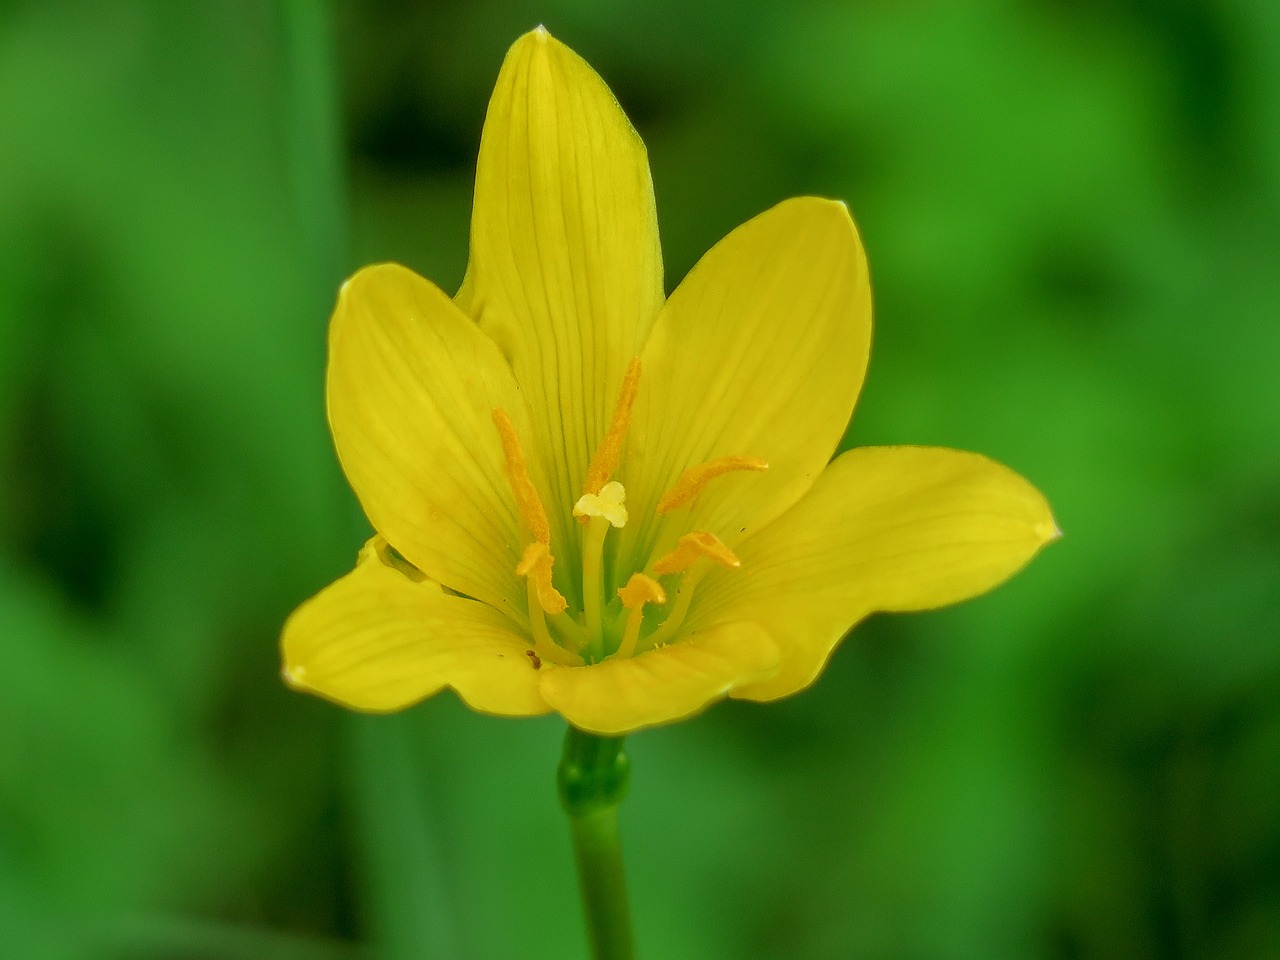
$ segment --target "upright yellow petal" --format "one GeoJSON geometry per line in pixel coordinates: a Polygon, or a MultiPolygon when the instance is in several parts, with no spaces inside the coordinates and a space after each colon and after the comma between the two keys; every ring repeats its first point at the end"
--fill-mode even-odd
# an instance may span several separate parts
{"type": "Polygon", "coordinates": [[[468,273],[456,301],[493,337],[509,360],[532,411],[536,453],[547,458],[553,504],[547,504],[560,538],[569,535],[568,510],[582,492],[590,458],[606,432],[628,362],[637,355],[663,299],[662,268],[652,188],[645,149],[608,88],[583,60],[540,28],[516,41],[503,63],[485,122],[477,168],[468,273]]]}
{"type": "Polygon", "coordinates": [[[399,265],[387,264],[363,268],[342,287],[331,325],[327,393],[329,419],[341,464],[372,525],[418,568],[450,587],[501,608],[521,622],[526,612],[525,590],[514,572],[521,544],[514,498],[506,475],[501,439],[491,417],[494,408],[505,408],[527,430],[523,400],[506,363],[495,346],[455,304],[434,285],[399,265]]]}
{"type": "Polygon", "coordinates": [[[701,632],[688,634],[677,644],[656,648],[631,658],[611,659],[590,666],[570,667],[551,665],[542,671],[541,692],[547,703],[578,729],[602,735],[616,735],[689,717],[740,686],[769,676],[778,664],[778,647],[759,626],[749,623],[722,623],[701,632]]]}
{"type": "Polygon", "coordinates": [[[813,197],[785,201],[736,229],[707,253],[679,286],[658,316],[642,358],[644,373],[620,473],[631,497],[633,519],[618,550],[646,556],[656,534],[654,511],[663,495],[676,489],[686,470],[720,458],[737,458],[754,467],[713,476],[697,496],[680,526],[713,531],[731,545],[790,506],[814,481],[835,450],[850,416],[867,364],[871,332],[870,292],[865,255],[845,205],[813,197]]]}
{"type": "Polygon", "coordinates": [[[776,699],[805,687],[817,676],[835,645],[852,625],[872,612],[930,609],[966,599],[991,589],[1020,569],[1040,548],[1060,535],[1045,499],[1030,483],[1004,466],[976,454],[938,448],[904,446],[857,448],[837,458],[803,499],[767,527],[736,546],[743,566],[735,571],[714,570],[698,589],[688,620],[691,628],[740,619],[759,623],[782,647],[782,664],[773,678],[735,690],[733,696],[762,700],[776,699]]]}
{"type": "Polygon", "coordinates": [[[399,710],[450,686],[471,708],[490,713],[517,716],[540,715],[549,709],[539,692],[540,676],[529,653],[529,642],[513,629],[511,621],[486,604],[445,593],[438,583],[405,574],[386,551],[385,541],[376,536],[362,551],[356,568],[300,607],[286,623],[282,640],[285,679],[290,685],[359,710],[378,712],[399,710]]]}

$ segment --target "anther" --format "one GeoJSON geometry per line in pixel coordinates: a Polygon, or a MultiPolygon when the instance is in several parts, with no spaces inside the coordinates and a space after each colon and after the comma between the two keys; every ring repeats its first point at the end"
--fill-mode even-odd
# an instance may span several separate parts
{"type": "Polygon", "coordinates": [[[584,485],[584,492],[588,494],[598,494],[616,470],[620,461],[623,441],[630,422],[632,406],[636,397],[641,370],[641,363],[638,357],[631,360],[624,375],[618,398],[609,428],[590,462],[584,485]]]}
{"type": "Polygon", "coordinates": [[[625,505],[626,491],[622,484],[616,481],[611,481],[603,486],[598,493],[587,493],[580,497],[573,509],[573,515],[580,518],[601,517],[605,519],[615,528],[626,526],[628,515],[625,505]]]}
{"type": "Polygon", "coordinates": [[[624,608],[631,610],[639,609],[646,603],[653,603],[662,604],[666,602],[666,594],[661,584],[652,578],[642,573],[633,573],[626,584],[617,591],[619,597],[624,608]]]}
{"type": "Polygon", "coordinates": [[[712,460],[684,471],[673,486],[663,495],[656,509],[659,514],[666,513],[692,502],[712,479],[733,471],[764,471],[768,469],[768,464],[764,459],[742,456],[728,456],[712,460]]]}
{"type": "Polygon", "coordinates": [[[686,570],[699,560],[708,559],[730,568],[740,567],[740,559],[717,537],[708,531],[694,531],[681,537],[673,550],[656,561],[651,569],[658,575],[682,572],[686,570]]]}
{"type": "Polygon", "coordinates": [[[553,560],[547,544],[535,541],[526,547],[520,560],[516,567],[516,574],[527,578],[542,610],[553,616],[564,612],[567,606],[567,601],[555,588],[552,582],[552,572],[553,560]]]}
{"type": "Polygon", "coordinates": [[[638,642],[643,616],[644,605],[648,603],[666,604],[667,597],[664,589],[656,580],[642,573],[633,573],[626,585],[618,590],[618,595],[624,608],[628,609],[629,613],[622,640],[615,654],[618,659],[625,659],[634,655],[638,642]]]}
{"type": "Polygon", "coordinates": [[[501,437],[509,482],[514,494],[520,518],[534,541],[550,545],[550,530],[546,513],[536,488],[529,475],[522,448],[513,424],[504,410],[496,407],[492,413],[493,421],[501,437]]]}
{"type": "Polygon", "coordinates": [[[555,588],[552,581],[553,558],[550,552],[550,530],[546,513],[537,490],[530,477],[519,438],[509,417],[500,407],[492,410],[492,418],[501,438],[508,477],[516,502],[519,515],[533,542],[527,545],[516,567],[517,575],[526,577],[528,582],[531,626],[536,635],[546,636],[546,628],[541,618],[541,612],[556,616],[566,609],[567,601],[555,588]]]}

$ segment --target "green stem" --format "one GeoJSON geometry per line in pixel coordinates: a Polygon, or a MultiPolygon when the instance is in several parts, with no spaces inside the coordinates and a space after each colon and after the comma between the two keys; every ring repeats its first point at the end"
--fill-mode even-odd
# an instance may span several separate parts
{"type": "Polygon", "coordinates": [[[558,779],[561,802],[569,818],[589,939],[594,960],[633,960],[634,954],[624,873],[617,824],[617,810],[626,793],[629,777],[629,762],[622,749],[623,738],[598,737],[570,727],[567,731],[558,779]]]}

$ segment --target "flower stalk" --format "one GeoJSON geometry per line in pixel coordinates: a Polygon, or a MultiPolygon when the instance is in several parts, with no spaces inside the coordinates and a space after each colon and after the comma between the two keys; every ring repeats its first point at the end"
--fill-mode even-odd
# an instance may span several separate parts
{"type": "Polygon", "coordinates": [[[569,818],[589,940],[594,960],[634,960],[634,950],[616,814],[629,785],[629,761],[623,750],[623,738],[594,736],[569,726],[558,772],[558,785],[561,804],[569,818]]]}

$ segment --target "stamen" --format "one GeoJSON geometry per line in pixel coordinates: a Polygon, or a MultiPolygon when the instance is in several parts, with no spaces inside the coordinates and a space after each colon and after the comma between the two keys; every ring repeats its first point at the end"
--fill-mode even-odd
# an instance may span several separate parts
{"type": "Polygon", "coordinates": [[[499,432],[503,447],[508,477],[515,497],[520,518],[534,541],[550,545],[550,530],[546,513],[537,490],[529,475],[522,448],[514,427],[506,412],[500,408],[495,408],[492,413],[493,421],[499,432]]]}
{"type": "Polygon", "coordinates": [[[685,576],[677,589],[675,601],[670,612],[659,628],[647,638],[647,647],[656,647],[670,641],[680,627],[690,608],[696,585],[700,578],[696,571],[685,576]]]}
{"type": "MultiPolygon", "coordinates": [[[[580,643],[572,642],[572,633],[570,633],[572,645],[567,647],[556,642],[549,631],[546,619],[538,597],[538,589],[535,579],[531,578],[527,580],[528,603],[530,626],[534,641],[533,652],[540,660],[555,663],[573,666],[581,665],[583,661],[577,651],[582,648],[580,643]]],[[[555,616],[554,621],[562,629],[574,622],[565,613],[555,616]]]]}
{"type": "Polygon", "coordinates": [[[642,573],[633,573],[625,586],[619,588],[617,592],[624,608],[631,610],[638,610],[646,603],[664,604],[667,598],[665,591],[659,582],[642,573]]]}
{"type": "Polygon", "coordinates": [[[700,559],[708,559],[731,568],[740,567],[740,561],[730,549],[712,533],[705,531],[694,531],[681,537],[673,550],[655,562],[652,568],[653,572],[660,575],[685,571],[700,559]]]}
{"type": "Polygon", "coordinates": [[[667,599],[665,591],[659,582],[641,573],[636,573],[631,576],[626,585],[618,590],[618,595],[624,608],[628,609],[629,613],[622,640],[615,654],[616,658],[623,659],[633,656],[635,652],[643,619],[643,608],[646,603],[665,604],[667,599]]]}
{"type": "Polygon", "coordinates": [[[623,440],[630,421],[632,406],[636,397],[641,369],[641,360],[637,357],[631,360],[625,373],[609,429],[596,451],[589,465],[584,486],[585,494],[598,494],[616,470],[620,461],[623,440]]]}
{"type": "Polygon", "coordinates": [[[693,501],[711,480],[730,472],[743,470],[764,471],[768,469],[768,463],[763,459],[736,455],[714,459],[684,471],[673,486],[663,495],[656,509],[659,514],[666,513],[693,501]]]}
{"type": "Polygon", "coordinates": [[[547,626],[544,612],[541,606],[536,581],[531,578],[526,581],[527,589],[527,600],[531,633],[534,639],[534,648],[541,656],[545,657],[549,651],[555,647],[547,626]]]}
{"type": "Polygon", "coordinates": [[[654,563],[652,569],[655,574],[683,573],[671,611],[659,628],[647,638],[647,645],[656,646],[670,641],[678,630],[690,608],[695,588],[708,571],[708,566],[698,561],[712,561],[732,569],[742,565],[736,555],[713,534],[706,531],[695,531],[681,537],[675,549],[654,563]]]}
{"type": "Polygon", "coordinates": [[[539,609],[554,616],[564,612],[567,606],[567,601],[555,588],[552,582],[552,572],[553,560],[547,544],[535,541],[527,546],[516,568],[516,574],[527,578],[536,594],[539,609]]]}
{"type": "Polygon", "coordinates": [[[587,493],[580,498],[573,508],[573,515],[580,518],[603,517],[615,528],[621,528],[627,523],[628,515],[625,505],[626,491],[622,484],[615,480],[603,485],[598,494],[587,493]]]}

